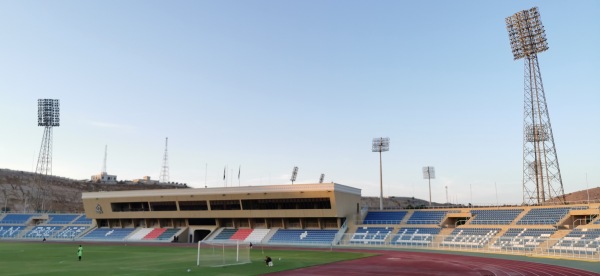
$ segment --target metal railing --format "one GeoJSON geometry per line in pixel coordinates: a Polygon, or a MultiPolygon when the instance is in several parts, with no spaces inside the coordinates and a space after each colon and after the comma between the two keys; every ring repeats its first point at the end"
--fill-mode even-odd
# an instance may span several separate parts
{"type": "Polygon", "coordinates": [[[381,239],[352,239],[353,234],[346,234],[348,236],[340,240],[340,246],[364,247],[379,248],[408,248],[453,251],[475,252],[484,253],[503,254],[562,258],[595,261],[600,262],[600,243],[594,239],[578,239],[579,243],[585,246],[575,246],[572,244],[568,246],[564,246],[559,243],[564,239],[552,239],[541,237],[505,237],[491,238],[483,236],[463,235],[433,235],[417,240],[412,240],[411,234],[406,234],[399,240],[401,235],[397,234],[388,236],[385,240],[381,239]]]}

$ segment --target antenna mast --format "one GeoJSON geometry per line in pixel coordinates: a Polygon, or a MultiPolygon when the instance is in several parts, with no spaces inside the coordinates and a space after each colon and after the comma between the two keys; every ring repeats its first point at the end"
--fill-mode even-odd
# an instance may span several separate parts
{"type": "Polygon", "coordinates": [[[165,149],[164,153],[163,162],[159,179],[160,184],[161,183],[168,183],[169,181],[169,175],[168,156],[168,137],[166,137],[165,142],[165,149]]]}
{"type": "Polygon", "coordinates": [[[101,173],[103,174],[107,174],[107,145],[105,145],[105,150],[103,166],[101,173]]]}

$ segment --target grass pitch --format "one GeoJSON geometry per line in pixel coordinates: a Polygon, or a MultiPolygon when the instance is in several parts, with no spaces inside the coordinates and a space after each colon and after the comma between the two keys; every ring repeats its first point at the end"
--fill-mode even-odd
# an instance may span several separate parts
{"type": "Polygon", "coordinates": [[[332,252],[325,249],[321,251],[303,250],[281,250],[256,246],[251,251],[251,257],[252,263],[246,264],[221,267],[196,267],[197,247],[132,245],[116,244],[82,244],[84,249],[82,261],[78,261],[77,256],[78,243],[71,243],[67,244],[47,242],[0,242],[0,275],[75,275],[79,276],[104,275],[178,275],[182,274],[191,275],[257,275],[346,260],[356,259],[375,255],[370,253],[332,252]],[[265,254],[273,258],[275,266],[267,267],[263,261],[265,254]]]}

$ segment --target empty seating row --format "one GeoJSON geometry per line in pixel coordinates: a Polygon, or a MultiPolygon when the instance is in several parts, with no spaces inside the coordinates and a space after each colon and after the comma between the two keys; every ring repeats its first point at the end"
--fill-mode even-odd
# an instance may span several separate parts
{"type": "MultiPolygon", "coordinates": [[[[181,230],[178,228],[163,228],[164,230],[161,234],[152,239],[155,239],[153,240],[169,241],[173,240],[174,236],[181,230]]],[[[146,237],[147,240],[152,238],[150,237],[146,237]]]]}
{"type": "Polygon", "coordinates": [[[49,214],[49,220],[45,222],[47,223],[45,224],[70,224],[72,221],[81,216],[80,214],[49,214]]]}
{"type": "Polygon", "coordinates": [[[304,244],[331,244],[333,241],[338,230],[298,230],[282,229],[278,229],[267,243],[304,244]]]}
{"type": "Polygon", "coordinates": [[[113,241],[117,241],[124,240],[127,236],[135,231],[136,228],[97,228],[83,236],[81,239],[86,240],[92,240],[113,241]]]}
{"type": "Polygon", "coordinates": [[[519,214],[523,212],[523,209],[505,209],[501,210],[472,210],[471,214],[475,217],[471,219],[471,224],[490,225],[506,225],[511,223],[519,214]]]}
{"type": "Polygon", "coordinates": [[[551,251],[558,252],[568,252],[589,254],[593,254],[598,252],[600,245],[600,229],[591,229],[583,228],[581,229],[574,229],[566,236],[560,239],[555,245],[551,247],[551,251]]]}
{"type": "Polygon", "coordinates": [[[408,218],[407,224],[440,224],[442,220],[446,215],[447,211],[414,211],[414,212],[409,219],[408,218]]]}
{"type": "Polygon", "coordinates": [[[232,228],[225,228],[221,230],[221,231],[218,235],[213,238],[213,240],[228,240],[236,233],[238,229],[232,228]]]}
{"type": "Polygon", "coordinates": [[[458,228],[453,231],[449,237],[446,237],[442,243],[443,246],[460,247],[464,246],[473,247],[482,247],[486,245],[490,240],[493,237],[500,231],[500,228],[458,228]]]}
{"type": "Polygon", "coordinates": [[[0,238],[14,238],[18,236],[27,226],[23,225],[0,225],[0,238]]]}
{"type": "Polygon", "coordinates": [[[212,239],[215,240],[236,240],[255,243],[261,243],[265,236],[269,233],[270,229],[256,229],[244,228],[238,229],[228,228],[224,228],[217,236],[212,239]]]}
{"type": "Polygon", "coordinates": [[[549,239],[552,234],[553,234],[557,231],[553,228],[545,229],[538,229],[516,228],[511,228],[501,237],[496,240],[493,245],[490,246],[490,248],[501,249],[520,250],[531,251],[537,247],[543,242],[549,239]]]}
{"type": "Polygon", "coordinates": [[[89,228],[88,226],[68,226],[58,232],[53,238],[54,239],[73,239],[77,237],[83,233],[83,232],[89,228]]]}
{"type": "Polygon", "coordinates": [[[359,244],[383,244],[393,231],[393,227],[358,227],[356,231],[350,239],[350,243],[359,244]]]}
{"type": "Polygon", "coordinates": [[[92,219],[88,218],[87,218],[86,214],[82,215],[74,221],[73,220],[72,224],[92,224],[92,219]]]}
{"type": "Polygon", "coordinates": [[[586,209],[588,206],[576,206],[574,207],[565,207],[543,208],[533,208],[522,217],[517,223],[519,225],[535,225],[533,224],[542,225],[553,225],[557,223],[562,219],[568,214],[570,210],[586,209]]]}
{"type": "Polygon", "coordinates": [[[260,243],[265,238],[270,231],[270,229],[255,229],[246,237],[245,242],[260,243]]]}
{"type": "Polygon", "coordinates": [[[48,238],[52,236],[56,233],[61,229],[62,229],[62,226],[36,226],[24,235],[23,238],[32,239],[37,239],[48,238]]]}
{"type": "Polygon", "coordinates": [[[22,224],[22,225],[26,224],[29,219],[35,215],[33,214],[7,214],[1,221],[0,219],[0,224],[22,224]]]}
{"type": "Polygon", "coordinates": [[[400,228],[398,232],[392,239],[392,244],[401,245],[415,246],[416,245],[421,246],[429,244],[433,241],[434,237],[440,233],[441,228],[419,228],[415,227],[413,228],[400,228]]]}
{"type": "Polygon", "coordinates": [[[143,240],[148,234],[154,230],[154,228],[142,228],[135,231],[132,235],[128,237],[128,240],[132,241],[136,241],[143,240]]]}
{"type": "Polygon", "coordinates": [[[399,224],[403,220],[407,213],[407,211],[370,211],[363,220],[363,224],[399,224]]]}

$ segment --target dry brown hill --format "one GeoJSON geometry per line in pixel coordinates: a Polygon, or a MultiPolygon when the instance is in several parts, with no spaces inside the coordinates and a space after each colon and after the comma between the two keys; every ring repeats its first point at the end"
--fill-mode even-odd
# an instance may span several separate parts
{"type": "Polygon", "coordinates": [[[122,182],[115,184],[104,184],[53,176],[42,176],[29,172],[0,169],[0,210],[20,212],[33,212],[38,211],[61,212],[83,212],[83,208],[81,196],[81,192],[135,190],[160,189],[187,188],[187,185],[129,184],[122,182]]]}
{"type": "Polygon", "coordinates": [[[594,188],[590,188],[589,190],[584,190],[566,194],[565,197],[567,202],[574,203],[587,203],[588,199],[588,191],[589,191],[589,201],[592,202],[600,202],[600,187],[596,187],[594,188]]]}

